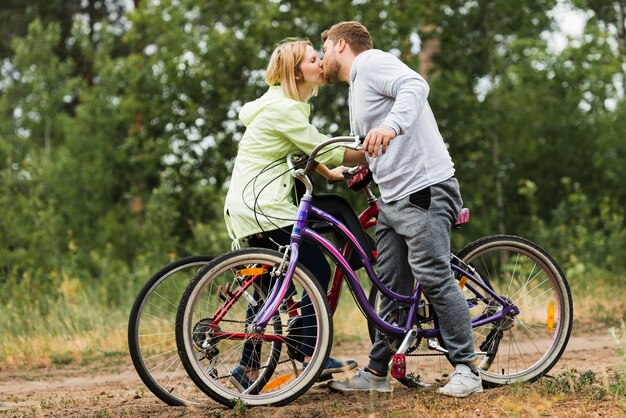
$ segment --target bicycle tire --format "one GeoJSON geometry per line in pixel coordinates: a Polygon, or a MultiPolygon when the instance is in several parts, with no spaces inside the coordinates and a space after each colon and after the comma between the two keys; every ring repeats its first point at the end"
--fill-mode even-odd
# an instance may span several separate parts
{"type": "Polygon", "coordinates": [[[130,313],[128,328],[128,341],[130,355],[134,366],[141,380],[152,393],[168,405],[175,406],[197,405],[207,397],[195,387],[182,366],[176,350],[174,328],[178,304],[184,290],[195,273],[215,257],[208,255],[188,257],[174,261],[161,269],[146,282],[136,297],[130,313]]]}
{"type": "MultiPolygon", "coordinates": [[[[304,393],[318,378],[328,357],[332,343],[332,322],[325,294],[313,276],[300,263],[296,268],[292,282],[296,292],[301,295],[305,290],[309,296],[317,325],[314,351],[308,366],[303,369],[301,363],[289,357],[289,350],[278,349],[280,358],[272,359],[277,345],[270,340],[287,342],[284,333],[276,331],[275,321],[272,334],[270,323],[262,334],[245,334],[243,343],[237,341],[234,334],[243,332],[249,320],[249,301],[241,295],[235,276],[245,269],[262,267],[270,271],[282,262],[283,254],[271,250],[256,248],[247,248],[225,254],[215,259],[200,270],[184,292],[178,311],[176,323],[176,337],[179,354],[184,367],[191,378],[202,391],[221,404],[232,407],[240,400],[251,406],[271,405],[276,406],[288,404],[304,393]],[[254,350],[259,359],[254,361],[261,372],[248,389],[242,392],[231,384],[230,372],[239,365],[247,341],[256,340],[256,344],[265,346],[254,350]],[[222,316],[221,322],[206,327],[199,338],[204,338],[201,345],[194,341],[194,333],[200,320],[222,316]],[[218,287],[231,282],[231,294],[240,296],[217,303],[218,287]],[[213,338],[209,328],[226,336],[213,338]],[[269,367],[272,373],[262,374],[269,367]],[[240,325],[229,326],[232,322],[240,325]]],[[[283,318],[279,324],[288,324],[294,313],[282,308],[275,313],[283,318]]]]}
{"type": "MultiPolygon", "coordinates": [[[[474,269],[480,278],[484,278],[496,294],[513,302],[521,311],[518,315],[473,329],[476,351],[488,353],[478,359],[484,386],[490,387],[517,382],[533,382],[548,373],[559,359],[565,349],[571,333],[573,318],[573,306],[571,294],[566,278],[559,266],[547,252],[531,241],[520,237],[508,235],[495,235],[479,239],[471,243],[458,253],[458,257],[474,269]]],[[[496,308],[484,305],[470,307],[472,317],[496,308]]]]}

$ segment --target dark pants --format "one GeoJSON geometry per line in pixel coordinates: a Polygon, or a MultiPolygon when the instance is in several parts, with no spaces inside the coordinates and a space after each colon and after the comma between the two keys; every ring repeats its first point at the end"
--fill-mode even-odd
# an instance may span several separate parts
{"type": "MultiPolygon", "coordinates": [[[[328,288],[331,271],[322,251],[312,243],[302,240],[299,249],[299,260],[313,275],[324,290],[328,288]]],[[[302,336],[302,354],[306,356],[312,356],[315,345],[317,325],[315,319],[315,312],[306,291],[302,296],[301,302],[302,332],[294,331],[302,336]]],[[[291,227],[265,232],[260,236],[253,236],[248,241],[249,246],[278,250],[277,245],[289,245],[290,241],[291,227]]],[[[250,341],[245,341],[241,362],[242,366],[249,368],[255,368],[259,366],[260,360],[260,345],[250,341]]],[[[259,305],[255,306],[249,305],[247,309],[247,317],[249,321],[255,316],[259,309],[259,305]]],[[[262,279],[261,286],[263,292],[268,295],[271,283],[266,279],[262,279]]],[[[255,291],[254,296],[255,300],[260,300],[260,295],[255,291]]],[[[271,320],[268,325],[271,326],[271,320]]]]}

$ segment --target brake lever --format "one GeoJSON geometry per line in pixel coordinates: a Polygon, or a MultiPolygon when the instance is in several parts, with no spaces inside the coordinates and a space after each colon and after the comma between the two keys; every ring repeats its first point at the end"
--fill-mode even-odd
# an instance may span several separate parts
{"type": "Polygon", "coordinates": [[[354,142],[345,144],[345,147],[348,148],[355,150],[360,150],[366,137],[366,135],[355,135],[354,138],[354,142]]]}

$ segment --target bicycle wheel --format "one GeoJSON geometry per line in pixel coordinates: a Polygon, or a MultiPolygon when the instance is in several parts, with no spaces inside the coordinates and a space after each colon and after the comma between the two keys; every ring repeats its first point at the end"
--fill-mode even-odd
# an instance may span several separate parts
{"type": "Polygon", "coordinates": [[[195,386],[181,365],[176,349],[174,326],[179,302],[184,290],[196,272],[215,257],[206,255],[183,258],[167,265],[149,279],[142,288],[133,305],[130,315],[128,329],[129,350],[133,364],[139,376],[152,393],[169,405],[178,406],[198,404],[207,397],[195,386]]]}
{"type": "Polygon", "coordinates": [[[176,325],[177,346],[183,365],[197,386],[214,400],[231,407],[238,399],[249,405],[284,405],[294,400],[302,394],[317,380],[328,357],[332,342],[332,323],[326,299],[318,283],[301,264],[296,268],[289,294],[262,333],[249,333],[247,327],[254,315],[265,303],[264,294],[273,288],[272,274],[282,263],[283,254],[266,249],[248,248],[220,256],[200,270],[186,290],[180,303],[176,325]],[[240,365],[246,366],[249,372],[247,386],[237,385],[232,372],[240,365]],[[304,354],[311,356],[305,369],[302,363],[304,354]]]}
{"type": "MultiPolygon", "coordinates": [[[[519,237],[502,235],[485,237],[473,242],[459,252],[458,257],[473,269],[478,278],[488,284],[496,294],[514,304],[520,311],[518,315],[487,324],[473,329],[476,351],[479,355],[479,366],[482,370],[482,378],[485,386],[494,386],[522,381],[534,381],[547,373],[559,359],[567,344],[571,331],[573,319],[573,310],[571,294],[565,276],[555,261],[542,249],[530,241],[519,237]]],[[[465,291],[470,307],[471,316],[492,315],[503,307],[492,298],[473,298],[466,286],[465,291]]]]}

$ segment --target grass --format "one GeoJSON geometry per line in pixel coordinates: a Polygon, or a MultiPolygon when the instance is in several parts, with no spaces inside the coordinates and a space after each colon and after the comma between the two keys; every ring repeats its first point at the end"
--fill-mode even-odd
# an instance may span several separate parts
{"type": "MultiPolygon", "coordinates": [[[[134,296],[130,291],[120,306],[112,307],[103,302],[96,292],[81,292],[80,288],[62,293],[67,297],[59,297],[34,305],[14,300],[12,304],[0,307],[0,364],[16,366],[22,365],[37,366],[63,366],[73,364],[85,364],[95,361],[111,365],[118,363],[127,352],[127,320],[134,296]],[[46,314],[38,305],[47,305],[46,314]]],[[[570,278],[574,302],[575,332],[605,329],[618,326],[626,320],[626,292],[619,277],[597,273],[570,278]]],[[[367,322],[357,307],[345,284],[339,305],[334,318],[334,343],[349,342],[369,342],[367,322]]],[[[368,295],[369,281],[362,279],[368,295]]]]}
{"type": "Polygon", "coordinates": [[[0,363],[12,366],[63,366],[75,363],[84,364],[96,359],[111,363],[122,354],[127,354],[126,327],[129,307],[113,309],[96,303],[85,295],[72,304],[60,298],[45,316],[35,312],[29,312],[28,308],[4,307],[0,309],[0,363]]]}
{"type": "Polygon", "coordinates": [[[575,326],[596,326],[601,325],[605,328],[618,326],[621,322],[626,321],[626,289],[623,285],[625,277],[601,271],[592,271],[584,274],[580,273],[568,277],[574,304],[575,326]]]}
{"type": "MultiPolygon", "coordinates": [[[[613,377],[598,376],[588,372],[572,372],[550,379],[542,379],[533,383],[515,384],[485,391],[468,399],[454,399],[439,394],[434,390],[416,390],[395,386],[392,394],[388,395],[361,393],[347,395],[329,394],[327,401],[320,401],[318,397],[306,402],[305,397],[295,403],[279,409],[273,408],[249,408],[248,417],[286,416],[353,417],[399,418],[409,416],[461,417],[465,416],[496,417],[514,417],[569,416],[576,417],[599,416],[598,411],[602,411],[602,416],[622,416],[624,411],[623,396],[610,391],[608,385],[614,383],[613,377]]],[[[236,416],[231,412],[227,412],[223,416],[236,416]]]]}

